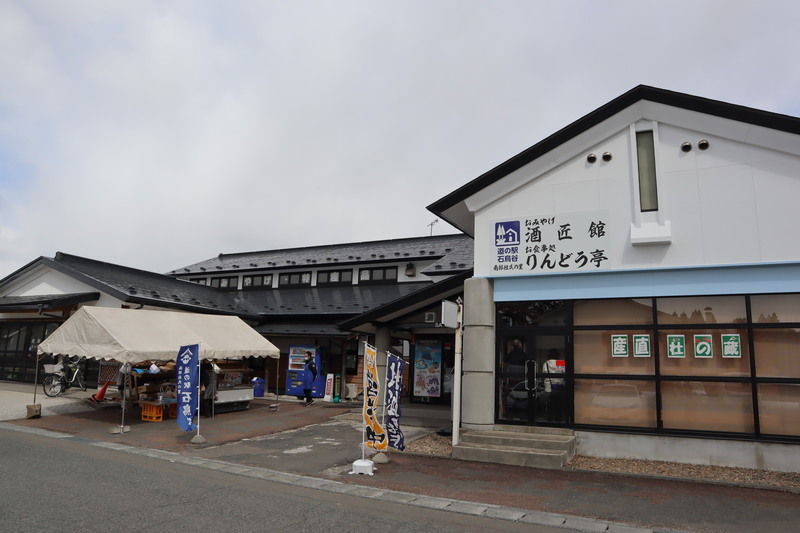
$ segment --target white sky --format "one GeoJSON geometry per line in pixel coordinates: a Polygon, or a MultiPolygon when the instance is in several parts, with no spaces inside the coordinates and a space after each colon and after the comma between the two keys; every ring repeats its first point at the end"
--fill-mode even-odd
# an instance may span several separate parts
{"type": "MultiPolygon", "coordinates": [[[[0,0],[0,279],[42,255],[51,257],[58,251],[162,273],[225,253],[429,235],[434,216],[424,207],[636,85],[644,84],[800,117],[800,1],[518,1],[492,0],[314,1],[0,0]]],[[[433,234],[456,232],[441,220],[433,234]]]]}

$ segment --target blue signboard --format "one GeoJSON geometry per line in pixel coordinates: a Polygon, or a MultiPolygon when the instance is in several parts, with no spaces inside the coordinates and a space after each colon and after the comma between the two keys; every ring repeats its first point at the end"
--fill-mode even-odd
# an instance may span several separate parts
{"type": "Polygon", "coordinates": [[[198,407],[199,355],[199,345],[195,344],[181,347],[177,358],[176,373],[177,413],[177,424],[185,431],[192,431],[198,428],[194,421],[198,407]]]}

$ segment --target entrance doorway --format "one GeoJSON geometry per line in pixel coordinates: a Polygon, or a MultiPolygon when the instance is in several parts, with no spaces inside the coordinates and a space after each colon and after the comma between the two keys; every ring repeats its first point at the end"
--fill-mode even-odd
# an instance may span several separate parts
{"type": "Polygon", "coordinates": [[[568,424],[571,418],[572,388],[567,370],[571,360],[570,336],[565,330],[549,331],[528,330],[522,331],[507,331],[501,338],[497,375],[498,379],[498,418],[500,422],[522,423],[529,425],[547,425],[558,426],[568,424]]]}

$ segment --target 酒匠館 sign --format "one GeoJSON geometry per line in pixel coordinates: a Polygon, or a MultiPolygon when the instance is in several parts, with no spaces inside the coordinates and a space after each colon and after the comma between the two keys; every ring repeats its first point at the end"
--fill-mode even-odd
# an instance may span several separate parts
{"type": "Polygon", "coordinates": [[[591,271],[611,268],[608,253],[610,238],[607,211],[592,211],[506,219],[494,221],[494,240],[492,268],[494,275],[512,274],[525,274],[579,271],[591,271]]]}

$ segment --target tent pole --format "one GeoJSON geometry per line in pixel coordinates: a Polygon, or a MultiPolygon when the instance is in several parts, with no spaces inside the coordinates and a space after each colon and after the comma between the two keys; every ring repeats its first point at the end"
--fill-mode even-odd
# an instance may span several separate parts
{"type": "Polygon", "coordinates": [[[190,441],[191,443],[196,444],[202,444],[207,442],[205,438],[200,434],[200,396],[201,372],[201,359],[198,349],[197,368],[197,391],[196,395],[197,405],[196,411],[197,423],[197,433],[190,441]]]}

